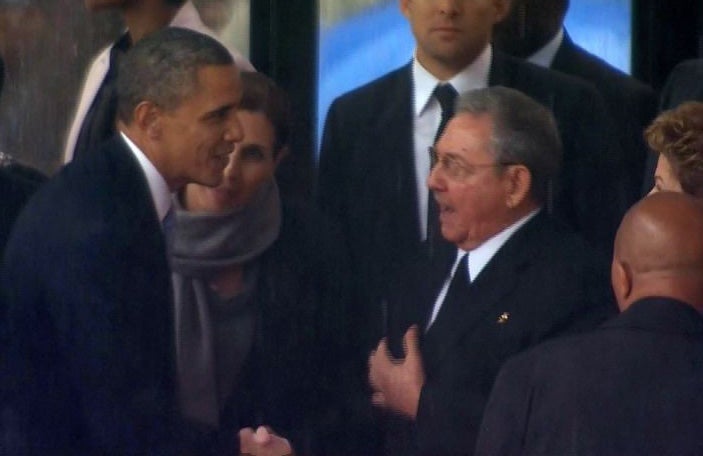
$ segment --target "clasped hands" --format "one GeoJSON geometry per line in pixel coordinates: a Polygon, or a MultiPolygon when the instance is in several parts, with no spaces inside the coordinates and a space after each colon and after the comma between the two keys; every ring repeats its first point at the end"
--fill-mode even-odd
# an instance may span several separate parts
{"type": "Polygon", "coordinates": [[[376,406],[399,413],[414,420],[416,418],[420,395],[425,379],[422,359],[419,349],[419,328],[415,325],[407,330],[403,338],[403,347],[406,356],[402,359],[397,359],[392,356],[388,348],[386,338],[381,339],[376,349],[372,351],[368,361],[369,369],[369,382],[373,390],[372,403],[376,406]]]}
{"type": "Polygon", "coordinates": [[[256,431],[249,427],[239,430],[240,450],[240,455],[245,456],[293,456],[294,453],[288,440],[275,434],[272,430],[264,426],[259,426],[256,431]]]}

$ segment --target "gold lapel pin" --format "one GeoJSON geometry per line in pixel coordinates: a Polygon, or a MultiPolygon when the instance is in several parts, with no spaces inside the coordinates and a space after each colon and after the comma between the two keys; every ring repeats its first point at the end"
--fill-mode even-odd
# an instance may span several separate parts
{"type": "Polygon", "coordinates": [[[508,312],[503,312],[498,318],[496,322],[499,324],[506,324],[510,316],[510,313],[508,312]]]}

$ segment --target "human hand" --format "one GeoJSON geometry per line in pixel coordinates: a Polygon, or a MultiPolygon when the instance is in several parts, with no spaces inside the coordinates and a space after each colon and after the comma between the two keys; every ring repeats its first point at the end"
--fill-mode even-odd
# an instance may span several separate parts
{"type": "Polygon", "coordinates": [[[403,343],[405,354],[405,358],[401,360],[392,357],[388,349],[386,338],[381,339],[376,349],[371,354],[369,358],[369,382],[374,391],[372,398],[372,403],[377,406],[395,411],[411,418],[416,418],[421,390],[425,380],[422,358],[419,349],[419,342],[418,327],[414,325],[405,332],[403,343]]]}
{"type": "Polygon", "coordinates": [[[240,456],[293,456],[294,453],[288,440],[277,435],[269,428],[264,426],[259,426],[255,432],[251,427],[243,428],[239,431],[240,451],[240,456]]]}

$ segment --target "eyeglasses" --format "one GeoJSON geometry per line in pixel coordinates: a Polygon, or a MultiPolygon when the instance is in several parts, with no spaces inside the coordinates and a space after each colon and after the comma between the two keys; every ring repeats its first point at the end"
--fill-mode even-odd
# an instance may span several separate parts
{"type": "Polygon", "coordinates": [[[440,158],[435,147],[431,146],[428,149],[430,160],[431,169],[434,169],[437,164],[445,175],[454,180],[463,180],[475,174],[479,168],[488,168],[510,166],[516,163],[504,162],[481,164],[473,164],[463,163],[459,160],[451,156],[444,155],[440,158]]]}

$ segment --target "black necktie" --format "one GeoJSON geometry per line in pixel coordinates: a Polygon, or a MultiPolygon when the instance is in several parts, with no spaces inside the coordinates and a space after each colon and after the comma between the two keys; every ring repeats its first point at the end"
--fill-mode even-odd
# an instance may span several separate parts
{"type": "Polygon", "coordinates": [[[468,266],[468,253],[462,256],[455,271],[450,283],[446,294],[435,320],[431,326],[436,327],[440,327],[449,322],[455,319],[458,314],[460,314],[462,306],[466,304],[470,282],[468,266]]]}
{"type": "Polygon", "coordinates": [[[455,101],[458,94],[452,85],[447,83],[448,84],[438,84],[435,89],[433,95],[438,101],[441,107],[441,118],[439,126],[436,133],[434,142],[436,143],[444,129],[448,121],[454,113],[455,107],[455,101]]]}
{"type": "MultiPolygon", "coordinates": [[[[431,192],[428,196],[427,227],[427,251],[428,255],[431,259],[435,259],[450,247],[449,243],[442,237],[439,222],[439,212],[437,204],[431,192]]],[[[448,121],[454,113],[454,106],[457,95],[457,91],[449,84],[438,84],[435,89],[433,95],[438,101],[441,107],[441,118],[434,142],[436,143],[443,131],[448,121]]]]}

